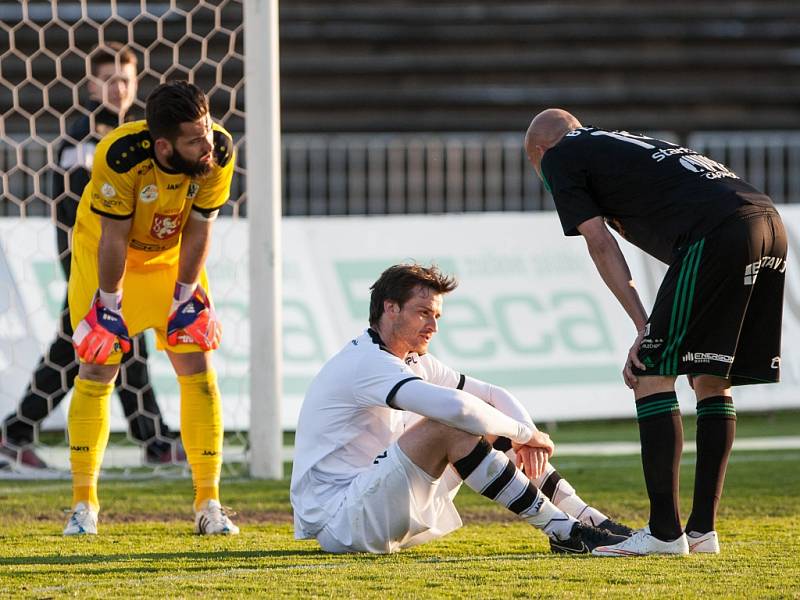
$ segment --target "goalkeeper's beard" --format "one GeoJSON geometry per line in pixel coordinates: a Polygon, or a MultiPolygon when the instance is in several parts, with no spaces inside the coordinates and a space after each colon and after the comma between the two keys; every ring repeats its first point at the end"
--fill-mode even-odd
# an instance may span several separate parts
{"type": "Polygon", "coordinates": [[[199,160],[195,161],[191,161],[187,159],[180,153],[178,149],[173,147],[173,152],[168,161],[171,168],[176,171],[190,177],[202,177],[209,174],[215,164],[214,156],[212,152],[211,159],[207,162],[203,162],[199,160]]]}

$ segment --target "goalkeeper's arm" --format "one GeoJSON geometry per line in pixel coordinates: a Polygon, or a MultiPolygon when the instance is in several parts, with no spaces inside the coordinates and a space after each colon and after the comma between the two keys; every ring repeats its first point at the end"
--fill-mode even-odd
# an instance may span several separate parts
{"type": "Polygon", "coordinates": [[[101,215],[101,237],[98,247],[98,274],[99,288],[88,311],[73,333],[73,341],[79,356],[85,363],[104,364],[115,349],[116,341],[123,352],[129,351],[131,346],[127,328],[121,313],[122,285],[127,256],[128,237],[132,223],[132,219],[113,219],[101,215]]]}

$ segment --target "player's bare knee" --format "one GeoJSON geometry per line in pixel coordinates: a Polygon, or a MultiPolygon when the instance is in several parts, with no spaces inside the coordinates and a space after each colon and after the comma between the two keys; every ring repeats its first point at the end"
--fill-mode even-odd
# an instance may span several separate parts
{"type": "Polygon", "coordinates": [[[85,363],[81,363],[79,369],[79,377],[83,380],[107,384],[112,382],[116,379],[119,369],[119,365],[106,365],[85,363]]]}
{"type": "Polygon", "coordinates": [[[696,375],[693,377],[694,383],[694,391],[698,401],[715,396],[731,396],[731,380],[727,378],[711,375],[704,375],[696,375]]]}
{"type": "Polygon", "coordinates": [[[633,388],[636,400],[656,393],[674,391],[676,377],[672,376],[646,376],[638,375],[638,381],[633,388]]]}

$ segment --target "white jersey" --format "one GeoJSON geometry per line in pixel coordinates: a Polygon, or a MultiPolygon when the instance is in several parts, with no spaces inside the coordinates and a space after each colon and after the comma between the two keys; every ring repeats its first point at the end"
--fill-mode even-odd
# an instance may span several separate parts
{"type": "Polygon", "coordinates": [[[294,511],[295,537],[302,539],[314,537],[339,508],[349,484],[362,472],[371,468],[377,459],[404,431],[406,426],[420,417],[415,414],[393,408],[390,404],[398,390],[407,382],[421,379],[440,386],[460,389],[464,384],[464,377],[428,354],[422,356],[412,353],[404,361],[384,348],[375,331],[367,330],[326,362],[307,390],[298,420],[290,495],[294,511]]]}

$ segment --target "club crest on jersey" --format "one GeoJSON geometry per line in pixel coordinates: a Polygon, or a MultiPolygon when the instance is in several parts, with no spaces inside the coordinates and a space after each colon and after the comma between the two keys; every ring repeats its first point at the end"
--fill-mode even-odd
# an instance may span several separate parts
{"type": "Polygon", "coordinates": [[[153,218],[150,234],[155,238],[161,240],[169,239],[179,233],[182,219],[182,214],[168,215],[160,214],[156,213],[153,218]]]}
{"type": "Polygon", "coordinates": [[[104,183],[101,188],[102,195],[106,198],[111,198],[116,195],[116,191],[114,187],[109,183],[104,183]]]}
{"type": "Polygon", "coordinates": [[[158,190],[156,185],[150,184],[141,189],[139,196],[140,201],[144,203],[148,203],[152,202],[156,200],[158,196],[158,190]]]}
{"type": "Polygon", "coordinates": [[[190,182],[187,193],[187,199],[193,200],[196,196],[199,190],[200,186],[195,182],[190,182]]]}

